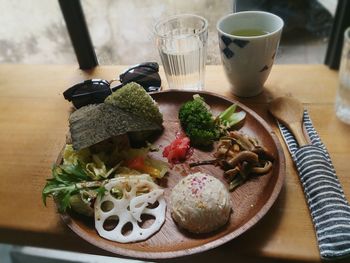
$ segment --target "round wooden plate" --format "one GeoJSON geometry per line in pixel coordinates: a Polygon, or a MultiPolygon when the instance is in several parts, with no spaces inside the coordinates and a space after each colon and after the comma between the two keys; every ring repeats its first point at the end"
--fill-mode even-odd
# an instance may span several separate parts
{"type": "MultiPolygon", "coordinates": [[[[72,213],[63,215],[63,220],[74,232],[90,243],[105,250],[118,254],[130,257],[150,259],[177,257],[197,253],[217,247],[233,239],[246,231],[255,224],[265,215],[276,199],[284,182],[285,172],[285,160],[281,146],[276,136],[266,122],[253,111],[238,102],[227,99],[208,92],[195,92],[172,90],[151,94],[159,106],[164,118],[164,130],[161,136],[154,142],[154,146],[159,146],[161,150],[156,157],[161,158],[163,147],[169,144],[175,137],[175,132],[181,130],[177,116],[180,105],[191,99],[193,95],[197,93],[204,97],[206,102],[210,105],[214,114],[218,114],[233,103],[238,104],[239,108],[247,112],[247,116],[244,125],[240,130],[245,133],[258,139],[259,143],[267,148],[274,156],[273,170],[266,175],[252,179],[231,193],[233,212],[228,223],[223,227],[215,232],[204,235],[191,234],[178,228],[171,216],[170,207],[167,207],[165,223],[157,233],[145,241],[126,244],[117,243],[101,238],[95,230],[93,219],[86,218],[72,213]]],[[[212,152],[205,152],[196,149],[190,159],[186,163],[174,166],[170,171],[166,180],[161,184],[165,189],[165,197],[167,201],[174,185],[187,174],[200,171],[210,174],[218,178],[227,185],[223,178],[223,172],[220,168],[210,165],[197,167],[190,169],[187,164],[191,161],[212,159],[212,152]]]]}

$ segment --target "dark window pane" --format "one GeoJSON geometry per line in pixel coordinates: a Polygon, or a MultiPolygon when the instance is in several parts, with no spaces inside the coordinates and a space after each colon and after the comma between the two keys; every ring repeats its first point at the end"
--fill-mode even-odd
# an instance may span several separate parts
{"type": "Polygon", "coordinates": [[[271,12],[279,16],[284,20],[285,24],[280,45],[279,52],[276,59],[276,63],[324,63],[325,56],[331,29],[333,22],[337,4],[337,0],[252,0],[238,0],[236,5],[237,11],[254,10],[259,10],[271,12]]]}

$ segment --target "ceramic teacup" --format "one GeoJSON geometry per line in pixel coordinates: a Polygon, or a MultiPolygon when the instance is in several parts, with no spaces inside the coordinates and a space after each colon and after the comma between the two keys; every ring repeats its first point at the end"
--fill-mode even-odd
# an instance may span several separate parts
{"type": "Polygon", "coordinates": [[[272,67],[276,55],[282,30],[284,24],[281,18],[271,13],[258,11],[248,11],[230,14],[220,19],[217,24],[221,57],[225,72],[230,83],[232,93],[241,97],[249,97],[254,96],[262,92],[264,83],[267,79],[272,67]]]}

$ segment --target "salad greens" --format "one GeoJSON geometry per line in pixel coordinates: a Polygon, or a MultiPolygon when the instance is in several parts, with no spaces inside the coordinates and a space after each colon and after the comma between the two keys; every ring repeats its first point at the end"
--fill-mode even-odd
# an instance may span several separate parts
{"type": "Polygon", "coordinates": [[[103,186],[106,181],[93,181],[83,168],[80,163],[76,164],[63,164],[58,166],[54,165],[52,169],[52,178],[48,179],[46,184],[42,192],[42,198],[45,205],[46,205],[46,200],[48,197],[52,197],[57,201],[58,207],[59,212],[64,212],[71,207],[71,198],[74,196],[80,195],[81,199],[87,204],[92,200],[96,198],[98,194],[103,194],[105,190],[103,186]]]}
{"type": "Polygon", "coordinates": [[[123,146],[122,148],[110,141],[77,151],[74,150],[72,144],[67,144],[64,150],[63,157],[63,163],[60,165],[54,165],[52,169],[52,178],[48,179],[46,184],[42,192],[42,198],[45,205],[48,197],[53,197],[58,205],[59,212],[63,212],[71,208],[77,212],[89,216],[93,216],[93,203],[98,195],[103,195],[106,190],[103,186],[115,177],[123,176],[138,175],[146,173],[150,175],[154,180],[162,177],[168,172],[168,164],[162,161],[154,159],[148,155],[152,148],[151,146],[135,149],[123,146]]]}
{"type": "Polygon", "coordinates": [[[65,148],[63,156],[63,164],[70,165],[68,164],[76,165],[81,164],[82,168],[87,175],[93,180],[97,180],[109,177],[113,172],[116,168],[107,169],[106,164],[101,160],[107,161],[104,152],[97,154],[92,154],[89,148],[87,148],[77,151],[74,150],[72,145],[68,144],[65,148]]]}

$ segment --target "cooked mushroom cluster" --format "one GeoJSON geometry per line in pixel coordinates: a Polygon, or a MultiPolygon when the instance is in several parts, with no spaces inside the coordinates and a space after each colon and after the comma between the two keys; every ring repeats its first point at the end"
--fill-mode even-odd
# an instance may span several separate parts
{"type": "Polygon", "coordinates": [[[224,171],[224,177],[228,182],[230,191],[241,185],[253,176],[257,176],[267,174],[272,168],[272,163],[274,159],[273,155],[260,145],[256,139],[242,133],[235,131],[230,131],[228,135],[220,138],[216,152],[214,153],[215,159],[213,160],[202,161],[190,164],[191,167],[199,165],[210,164],[219,165],[224,171]]]}

